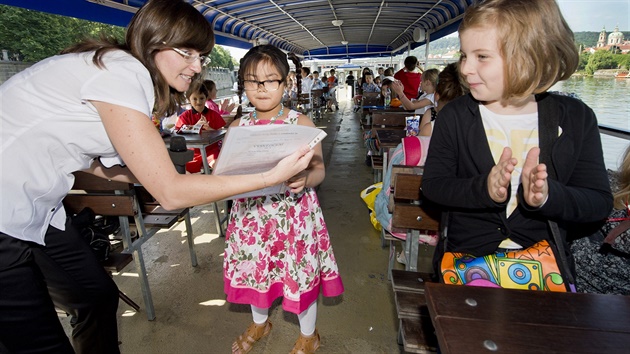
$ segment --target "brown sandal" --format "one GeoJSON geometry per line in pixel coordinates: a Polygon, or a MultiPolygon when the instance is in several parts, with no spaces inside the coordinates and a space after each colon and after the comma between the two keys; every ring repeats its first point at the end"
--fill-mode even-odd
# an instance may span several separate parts
{"type": "Polygon", "coordinates": [[[271,322],[267,321],[263,324],[259,325],[253,322],[249,326],[245,332],[239,336],[233,344],[232,348],[232,352],[235,353],[245,354],[252,350],[254,344],[269,334],[272,328],[271,322]]]}
{"type": "Polygon", "coordinates": [[[296,342],[293,349],[289,354],[311,354],[318,350],[320,346],[320,337],[317,328],[313,335],[308,337],[304,336],[301,333],[300,336],[296,342]]]}

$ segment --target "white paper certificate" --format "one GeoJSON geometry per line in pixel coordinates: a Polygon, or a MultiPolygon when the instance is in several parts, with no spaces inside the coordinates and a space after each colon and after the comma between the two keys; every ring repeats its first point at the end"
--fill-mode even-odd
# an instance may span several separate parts
{"type": "MultiPolygon", "coordinates": [[[[243,126],[232,127],[228,129],[222,145],[218,160],[213,169],[213,174],[222,175],[254,174],[270,170],[283,158],[298,150],[301,146],[308,145],[312,148],[327,135],[323,130],[317,128],[292,124],[277,124],[273,125],[243,126]]],[[[226,199],[233,199],[273,194],[284,193],[286,186],[283,182],[282,184],[268,187],[263,189],[234,196],[226,199]]]]}

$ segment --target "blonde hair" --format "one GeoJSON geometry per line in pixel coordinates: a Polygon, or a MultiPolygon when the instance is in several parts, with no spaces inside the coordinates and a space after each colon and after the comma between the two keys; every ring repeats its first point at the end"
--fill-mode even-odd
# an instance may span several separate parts
{"type": "Polygon", "coordinates": [[[614,193],[614,205],[615,209],[624,209],[627,207],[626,204],[630,195],[630,146],[626,149],[623,160],[620,167],[618,171],[618,184],[619,190],[614,193]]]}
{"type": "Polygon", "coordinates": [[[559,81],[568,79],[577,68],[579,60],[578,50],[574,42],[574,35],[563,17],[555,0],[486,0],[479,4],[471,7],[466,12],[458,31],[461,33],[471,28],[495,27],[498,34],[500,52],[505,62],[504,75],[504,83],[505,91],[502,98],[506,101],[522,100],[533,94],[544,92],[559,81]]]}
{"type": "Polygon", "coordinates": [[[421,74],[422,81],[427,81],[431,82],[434,88],[437,87],[438,81],[438,76],[440,72],[438,69],[428,69],[421,74]]]}

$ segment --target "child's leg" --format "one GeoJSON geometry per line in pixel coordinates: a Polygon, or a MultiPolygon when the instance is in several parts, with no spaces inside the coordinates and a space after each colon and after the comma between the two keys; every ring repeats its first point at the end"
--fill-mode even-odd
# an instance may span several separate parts
{"type": "Polygon", "coordinates": [[[268,335],[272,327],[271,323],[268,320],[268,308],[259,308],[251,305],[252,314],[254,323],[250,325],[244,333],[240,335],[232,345],[232,353],[237,354],[241,354],[248,353],[252,348],[254,344],[264,337],[268,335]]]}
{"type": "Polygon", "coordinates": [[[316,326],[317,310],[317,301],[314,301],[307,309],[298,315],[300,326],[300,330],[303,336],[311,336],[315,331],[316,326]]]}
{"type": "Polygon", "coordinates": [[[320,346],[320,337],[315,325],[316,325],[317,307],[317,301],[314,301],[307,309],[298,315],[298,317],[300,324],[300,336],[296,342],[293,349],[290,354],[304,353],[309,354],[314,353],[320,346]]]}
{"type": "Polygon", "coordinates": [[[253,305],[251,305],[253,320],[256,324],[262,324],[266,322],[268,318],[268,313],[269,309],[267,308],[260,308],[253,305]]]}

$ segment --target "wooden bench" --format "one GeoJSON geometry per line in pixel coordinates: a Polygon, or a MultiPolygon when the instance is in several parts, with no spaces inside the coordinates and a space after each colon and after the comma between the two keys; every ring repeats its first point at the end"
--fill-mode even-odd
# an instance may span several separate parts
{"type": "Polygon", "coordinates": [[[384,163],[383,156],[379,155],[372,155],[370,156],[371,162],[371,164],[374,176],[374,183],[376,183],[382,181],[383,175],[383,165],[384,163]]]}
{"type": "MultiPolygon", "coordinates": [[[[382,173],[384,177],[388,172],[390,175],[390,182],[389,186],[383,186],[383,188],[389,188],[391,192],[395,189],[396,175],[400,173],[413,174],[421,174],[424,168],[420,166],[391,165],[382,173]]],[[[393,264],[395,257],[395,250],[394,241],[401,241],[383,228],[381,234],[381,246],[385,248],[388,244],[390,248],[390,253],[388,271],[388,279],[391,279],[391,269],[393,269],[393,264]]],[[[393,211],[394,202],[393,193],[391,193],[389,198],[388,207],[388,211],[391,215],[393,211]]],[[[406,232],[406,230],[400,229],[394,229],[393,232],[400,233],[406,232]]]]}
{"type": "Polygon", "coordinates": [[[419,247],[419,239],[420,231],[426,231],[439,232],[439,227],[440,211],[436,205],[422,198],[422,189],[421,191],[422,178],[422,174],[414,174],[398,173],[395,177],[395,184],[393,192],[392,227],[406,230],[405,254],[407,261],[406,270],[417,271],[417,266],[419,247]]]}
{"type": "Polygon", "coordinates": [[[129,183],[118,182],[101,178],[85,172],[76,172],[74,185],[70,192],[64,199],[63,203],[68,213],[77,213],[87,207],[91,208],[96,215],[113,216],[118,216],[120,221],[123,247],[122,255],[111,254],[104,266],[107,270],[120,272],[133,258],[138,274],[148,320],[155,320],[155,313],[144,260],[142,252],[142,244],[160,230],[171,227],[182,218],[186,224],[186,236],[188,243],[192,267],[198,266],[194,246],[191,221],[188,208],[171,211],[166,211],[142,188],[129,183]],[[138,237],[132,240],[130,228],[133,223],[137,230],[138,237]]]}
{"type": "Polygon", "coordinates": [[[400,270],[393,270],[392,275],[392,284],[395,296],[396,308],[397,314],[399,321],[398,340],[399,344],[403,346],[405,352],[414,353],[437,353],[438,342],[428,309],[424,292],[424,286],[425,282],[432,282],[433,276],[427,273],[422,273],[400,270]]]}

